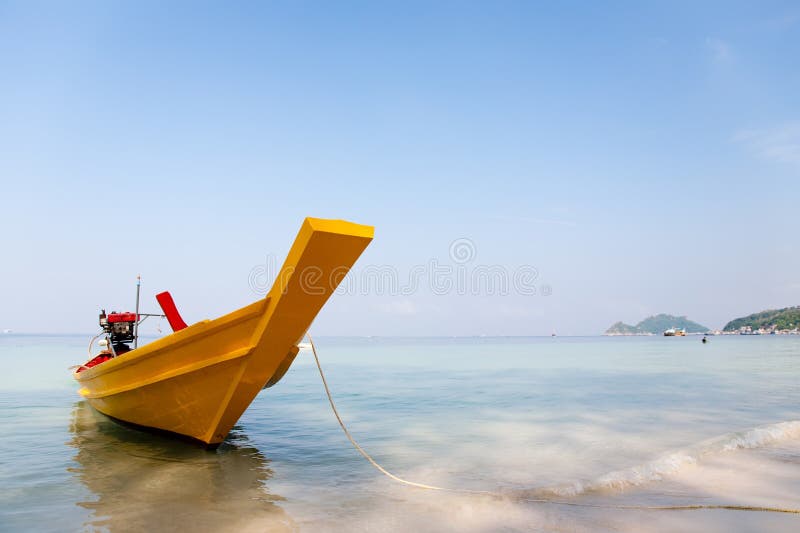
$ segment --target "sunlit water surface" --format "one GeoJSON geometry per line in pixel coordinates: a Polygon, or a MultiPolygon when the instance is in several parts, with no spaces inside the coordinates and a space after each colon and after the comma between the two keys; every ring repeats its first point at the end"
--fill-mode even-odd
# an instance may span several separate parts
{"type": "Polygon", "coordinates": [[[658,511],[615,508],[621,506],[724,504],[800,508],[800,337],[715,337],[704,346],[698,338],[612,338],[316,339],[320,356],[341,413],[356,439],[389,470],[414,481],[462,489],[502,491],[504,498],[424,491],[399,485],[378,473],[350,446],[331,413],[311,355],[303,351],[281,383],[259,395],[222,446],[215,452],[118,426],[79,400],[67,367],[84,359],[87,338],[4,335],[0,336],[0,431],[0,530],[61,531],[65,530],[334,531],[495,531],[800,530],[800,515],[733,511],[658,511]],[[524,502],[522,497],[582,504],[577,506],[524,502]]]}

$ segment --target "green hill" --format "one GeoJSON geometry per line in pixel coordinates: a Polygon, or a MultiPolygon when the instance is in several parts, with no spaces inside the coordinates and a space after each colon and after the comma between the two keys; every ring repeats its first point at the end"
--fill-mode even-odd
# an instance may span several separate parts
{"type": "Polygon", "coordinates": [[[658,314],[644,319],[635,326],[628,325],[621,322],[617,322],[607,329],[605,333],[607,335],[657,334],[661,334],[666,330],[672,328],[685,329],[687,333],[701,333],[709,331],[709,328],[687,319],[685,316],[674,316],[666,314],[658,314]]]}
{"type": "Polygon", "coordinates": [[[620,321],[621,322],[617,322],[607,329],[605,333],[607,335],[629,335],[640,334],[636,327],[624,323],[620,321]]]}
{"type": "Polygon", "coordinates": [[[743,327],[749,326],[754,330],[761,328],[769,329],[773,327],[777,330],[789,330],[800,327],[800,306],[796,306],[775,310],[768,310],[732,320],[724,327],[724,331],[736,331],[743,327]]]}

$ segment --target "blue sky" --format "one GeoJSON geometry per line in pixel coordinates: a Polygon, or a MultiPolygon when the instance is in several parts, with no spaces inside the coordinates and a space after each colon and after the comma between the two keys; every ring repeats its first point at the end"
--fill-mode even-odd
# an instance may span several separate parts
{"type": "Polygon", "coordinates": [[[251,274],[272,257],[281,262],[304,216],[343,218],[376,226],[376,238],[358,265],[391,266],[402,280],[415,265],[452,262],[448,249],[455,239],[470,239],[475,257],[464,267],[497,266],[511,273],[526,265],[537,269],[536,294],[436,293],[424,285],[403,294],[361,290],[333,298],[313,329],[327,335],[495,335],[596,334],[617,320],[635,322],[658,311],[687,316],[713,328],[750,311],[800,304],[800,246],[797,238],[800,162],[800,8],[792,2],[647,3],[419,2],[168,3],[152,2],[0,2],[0,192],[3,253],[0,268],[0,330],[82,332],[94,330],[97,309],[131,307],[135,275],[143,275],[145,302],[169,288],[188,322],[216,316],[255,299],[251,274]]]}

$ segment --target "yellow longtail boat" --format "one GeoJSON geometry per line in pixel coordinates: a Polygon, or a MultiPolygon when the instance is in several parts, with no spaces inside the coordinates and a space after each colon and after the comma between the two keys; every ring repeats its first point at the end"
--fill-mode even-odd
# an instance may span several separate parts
{"type": "MultiPolygon", "coordinates": [[[[375,228],[344,221],[306,218],[270,291],[265,298],[218,318],[199,322],[150,343],[122,353],[109,345],[108,355],[100,364],[79,366],[73,375],[80,385],[79,394],[99,412],[126,423],[189,437],[213,448],[223,441],[230,430],[260,391],[277,383],[289,368],[298,352],[298,345],[322,307],[372,239],[375,228]]],[[[138,310],[134,315],[136,327],[141,320],[138,310]]]]}

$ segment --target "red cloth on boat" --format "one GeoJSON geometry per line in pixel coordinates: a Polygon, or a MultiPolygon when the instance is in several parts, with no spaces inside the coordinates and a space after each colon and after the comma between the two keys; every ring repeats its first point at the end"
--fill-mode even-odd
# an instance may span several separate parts
{"type": "Polygon", "coordinates": [[[77,372],[81,372],[87,368],[90,368],[98,365],[113,358],[112,354],[108,351],[104,351],[99,354],[83,365],[78,368],[77,372]]]}

